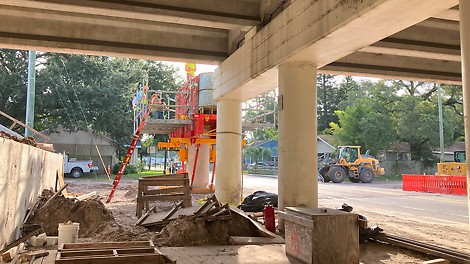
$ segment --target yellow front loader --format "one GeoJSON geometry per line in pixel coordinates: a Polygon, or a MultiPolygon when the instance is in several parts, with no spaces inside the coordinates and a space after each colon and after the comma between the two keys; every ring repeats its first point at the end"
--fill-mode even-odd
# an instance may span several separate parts
{"type": "Polygon", "coordinates": [[[325,182],[329,182],[330,180],[335,183],[342,183],[347,177],[351,182],[356,183],[360,182],[367,183],[371,183],[377,175],[384,175],[384,169],[380,167],[379,161],[371,156],[367,153],[363,155],[360,154],[360,146],[339,146],[340,153],[338,159],[327,162],[322,166],[319,165],[319,173],[323,178],[325,182]]]}

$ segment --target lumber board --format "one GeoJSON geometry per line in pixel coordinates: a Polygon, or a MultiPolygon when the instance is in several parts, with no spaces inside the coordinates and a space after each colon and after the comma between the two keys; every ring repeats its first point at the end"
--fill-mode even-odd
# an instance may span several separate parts
{"type": "Polygon", "coordinates": [[[182,186],[189,183],[189,180],[187,179],[179,179],[181,180],[175,179],[177,180],[173,179],[157,180],[154,179],[150,180],[143,180],[145,181],[139,180],[139,183],[143,185],[144,186],[182,186]]]}
{"type": "Polygon", "coordinates": [[[92,191],[94,192],[91,192],[87,194],[81,195],[76,197],[76,199],[81,200],[83,200],[91,198],[95,196],[97,196],[97,195],[96,191],[92,191]]]}
{"type": "Polygon", "coordinates": [[[260,222],[255,221],[248,216],[245,212],[238,208],[234,206],[230,206],[230,208],[231,212],[236,214],[248,220],[255,226],[258,231],[260,236],[267,237],[280,237],[276,234],[271,232],[264,227],[265,226],[259,223],[260,222]]]}
{"type": "Polygon", "coordinates": [[[41,228],[36,229],[36,230],[29,233],[22,237],[7,245],[4,249],[0,250],[0,254],[2,254],[12,248],[19,245],[24,242],[26,241],[33,236],[39,233],[40,229],[41,230],[43,229],[41,228]]]}
{"type": "Polygon", "coordinates": [[[168,217],[169,212],[167,211],[162,211],[151,215],[144,221],[140,224],[143,226],[161,225],[162,224],[168,222],[177,218],[182,215],[189,216],[193,215],[199,208],[201,205],[198,206],[182,208],[175,212],[170,216],[168,217]]]}
{"type": "Polygon", "coordinates": [[[166,194],[164,195],[154,195],[144,196],[140,197],[141,201],[145,202],[152,201],[167,201],[184,200],[186,197],[182,194],[166,194]]]}
{"type": "Polygon", "coordinates": [[[272,238],[266,237],[249,237],[235,236],[231,236],[230,239],[230,243],[233,245],[254,245],[275,244],[284,244],[285,240],[281,237],[272,238]]]}
{"type": "Polygon", "coordinates": [[[154,207],[153,207],[137,220],[136,225],[140,225],[141,223],[145,221],[150,214],[155,213],[156,207],[155,205],[154,207]]]}
{"type": "Polygon", "coordinates": [[[148,190],[143,192],[144,196],[151,195],[159,195],[166,194],[177,193],[183,195],[184,193],[184,187],[171,187],[173,188],[168,188],[156,189],[148,190]]]}
{"type": "Polygon", "coordinates": [[[188,173],[180,173],[176,174],[172,174],[158,175],[154,175],[144,176],[138,179],[154,179],[169,178],[173,178],[171,179],[178,178],[189,178],[189,177],[188,173]]]}
{"type": "Polygon", "coordinates": [[[66,184],[64,185],[53,195],[43,204],[41,208],[45,207],[56,197],[60,194],[61,194],[63,190],[65,190],[68,185],[69,184],[66,184]]]}

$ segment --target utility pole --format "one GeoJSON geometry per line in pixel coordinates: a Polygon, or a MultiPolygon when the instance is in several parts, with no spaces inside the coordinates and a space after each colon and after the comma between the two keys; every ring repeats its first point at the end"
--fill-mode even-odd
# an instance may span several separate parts
{"type": "Polygon", "coordinates": [[[443,121],[442,102],[442,93],[441,84],[437,84],[438,86],[438,100],[439,120],[439,127],[440,147],[440,162],[443,162],[444,160],[444,146],[443,127],[443,121]]]}
{"type": "MultiPolygon", "coordinates": [[[[35,94],[35,75],[36,51],[29,50],[28,71],[28,79],[27,94],[26,117],[26,125],[32,128],[34,128],[34,116],[35,94]]],[[[32,136],[32,131],[31,131],[27,128],[25,128],[25,137],[32,136]]]]}

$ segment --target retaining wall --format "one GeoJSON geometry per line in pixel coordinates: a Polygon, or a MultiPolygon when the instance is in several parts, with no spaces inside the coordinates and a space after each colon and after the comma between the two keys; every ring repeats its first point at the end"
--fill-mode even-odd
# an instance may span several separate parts
{"type": "Polygon", "coordinates": [[[63,174],[63,156],[5,138],[0,138],[0,248],[2,248],[16,239],[20,236],[20,229],[27,211],[28,207],[32,206],[44,188],[56,188],[56,175],[63,174]]]}

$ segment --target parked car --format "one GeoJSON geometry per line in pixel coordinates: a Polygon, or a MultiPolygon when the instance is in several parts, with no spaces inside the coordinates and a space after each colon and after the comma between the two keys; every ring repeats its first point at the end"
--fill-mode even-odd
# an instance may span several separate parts
{"type": "Polygon", "coordinates": [[[249,164],[247,167],[247,169],[251,170],[254,169],[270,169],[274,167],[264,162],[257,162],[255,163],[249,164]]]}
{"type": "Polygon", "coordinates": [[[75,178],[80,178],[83,173],[87,173],[93,171],[98,170],[98,167],[93,165],[91,160],[76,160],[76,158],[69,158],[68,154],[66,154],[64,158],[64,172],[65,174],[69,174],[75,178]]]}

